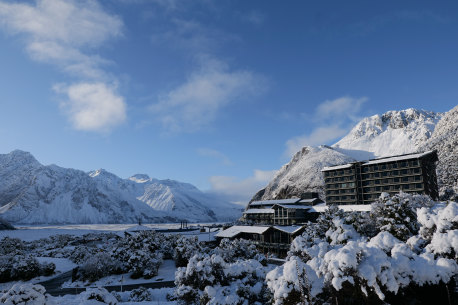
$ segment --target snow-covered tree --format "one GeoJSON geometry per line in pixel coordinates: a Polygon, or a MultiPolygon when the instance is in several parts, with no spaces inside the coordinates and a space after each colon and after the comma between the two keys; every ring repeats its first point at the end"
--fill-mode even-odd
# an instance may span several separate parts
{"type": "Polygon", "coordinates": [[[96,305],[103,304],[114,305],[118,304],[116,297],[109,292],[104,288],[89,288],[84,292],[79,295],[80,305],[96,305]]]}
{"type": "Polygon", "coordinates": [[[180,304],[218,304],[222,305],[227,304],[265,304],[266,297],[265,274],[263,266],[257,260],[239,260],[233,263],[226,262],[220,255],[196,254],[189,261],[186,267],[178,268],[175,278],[176,289],[175,290],[175,296],[180,304]]]}
{"type": "Polygon", "coordinates": [[[152,295],[149,289],[142,287],[140,287],[140,288],[132,290],[130,293],[129,300],[133,302],[139,302],[152,301],[152,295]]]}
{"type": "Polygon", "coordinates": [[[48,294],[45,294],[45,289],[42,285],[37,285],[21,283],[17,283],[10,288],[7,292],[0,296],[0,304],[9,305],[53,305],[55,304],[52,299],[48,294]]]}
{"type": "Polygon", "coordinates": [[[163,234],[157,233],[153,231],[145,231],[134,235],[125,237],[116,243],[109,251],[110,255],[121,263],[121,269],[125,272],[132,272],[132,277],[137,278],[141,277],[150,278],[156,275],[160,265],[162,264],[162,260],[163,254],[162,250],[166,241],[163,234]]]}
{"type": "Polygon", "coordinates": [[[399,239],[405,241],[418,232],[419,228],[416,215],[416,209],[425,206],[430,206],[435,203],[427,196],[423,195],[417,195],[401,192],[392,196],[387,193],[382,193],[380,197],[371,205],[371,217],[378,232],[383,231],[389,232],[399,239]]]}
{"type": "Polygon", "coordinates": [[[23,241],[17,238],[4,237],[4,238],[0,240],[0,255],[20,255],[24,254],[25,246],[23,241]]]}
{"type": "Polygon", "coordinates": [[[36,258],[30,255],[0,255],[0,282],[6,282],[16,280],[29,280],[35,277],[42,275],[50,275],[54,273],[55,265],[52,263],[39,263],[36,258]]]}
{"type": "Polygon", "coordinates": [[[450,202],[447,204],[439,205],[429,208],[422,208],[418,210],[418,220],[420,224],[420,237],[424,240],[422,244],[427,244],[426,250],[434,254],[434,255],[458,260],[458,203],[454,202],[450,202]]]}
{"type": "MultiPolygon", "coordinates": [[[[446,291],[454,291],[454,279],[458,274],[457,254],[458,250],[458,204],[454,202],[435,204],[426,196],[413,195],[404,197],[398,195],[393,202],[404,201],[399,205],[410,208],[424,206],[411,215],[412,221],[416,223],[418,233],[410,231],[409,235],[415,234],[406,241],[396,237],[387,230],[381,230],[376,236],[365,236],[356,232],[354,228],[340,217],[336,217],[322,238],[310,237],[306,232],[293,241],[285,264],[268,273],[266,277],[268,286],[273,295],[274,305],[291,304],[326,304],[338,302],[340,304],[382,304],[386,302],[392,304],[421,303],[432,294],[438,303],[448,302],[449,296],[446,291]]],[[[399,215],[392,216],[390,224],[408,227],[399,215]]],[[[406,234],[402,234],[402,238],[406,239],[406,234]]],[[[391,206],[390,211],[397,210],[391,206]]]]}
{"type": "Polygon", "coordinates": [[[119,261],[112,258],[108,253],[100,252],[89,258],[79,269],[83,279],[93,282],[103,277],[110,275],[110,274],[121,273],[121,265],[119,261]]]}
{"type": "Polygon", "coordinates": [[[176,242],[176,244],[173,257],[175,261],[177,267],[185,267],[188,263],[190,258],[194,256],[195,254],[204,252],[202,247],[199,242],[197,236],[190,237],[180,236],[176,242]]]}
{"type": "Polygon", "coordinates": [[[251,241],[243,239],[236,239],[232,240],[226,239],[222,239],[218,247],[214,249],[213,253],[220,255],[227,262],[234,262],[238,260],[255,259],[259,261],[263,265],[267,264],[267,260],[265,256],[258,251],[255,244],[251,241]]]}

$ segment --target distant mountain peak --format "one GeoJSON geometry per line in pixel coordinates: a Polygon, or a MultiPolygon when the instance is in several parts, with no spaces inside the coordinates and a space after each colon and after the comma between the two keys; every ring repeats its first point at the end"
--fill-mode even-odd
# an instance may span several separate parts
{"type": "Polygon", "coordinates": [[[6,158],[10,160],[15,162],[28,163],[34,163],[39,164],[39,163],[31,153],[22,150],[16,149],[7,154],[1,155],[0,156],[1,157],[6,158]]]}
{"type": "Polygon", "coordinates": [[[146,174],[136,174],[128,178],[129,180],[137,183],[141,183],[150,182],[151,180],[151,178],[146,174]]]}
{"type": "Polygon", "coordinates": [[[99,176],[107,172],[106,170],[101,168],[102,169],[99,169],[92,171],[89,172],[89,176],[94,178],[95,177],[99,176]]]}

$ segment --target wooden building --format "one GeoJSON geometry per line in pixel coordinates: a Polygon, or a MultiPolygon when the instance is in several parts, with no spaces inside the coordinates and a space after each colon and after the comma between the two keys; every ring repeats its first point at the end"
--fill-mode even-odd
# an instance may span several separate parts
{"type": "Polygon", "coordinates": [[[285,256],[287,251],[289,250],[290,244],[294,238],[301,234],[304,230],[305,226],[272,226],[233,226],[216,234],[216,238],[220,240],[224,238],[232,239],[236,238],[240,238],[253,241],[260,250],[265,253],[274,253],[280,256],[285,256]]]}
{"type": "Polygon", "coordinates": [[[337,166],[327,167],[322,170],[325,179],[326,199],[327,204],[335,204],[339,205],[354,204],[370,204],[378,198],[383,191],[392,194],[399,193],[399,191],[426,194],[430,196],[434,199],[438,199],[438,190],[435,164],[438,160],[437,151],[427,151],[429,152],[402,155],[380,158],[367,161],[355,162],[337,166]]]}
{"type": "Polygon", "coordinates": [[[302,224],[314,219],[310,218],[310,214],[306,214],[306,210],[313,206],[324,203],[319,199],[317,193],[305,193],[299,198],[269,200],[257,201],[251,202],[243,213],[243,220],[249,223],[256,224],[285,225],[289,225],[302,224]]]}

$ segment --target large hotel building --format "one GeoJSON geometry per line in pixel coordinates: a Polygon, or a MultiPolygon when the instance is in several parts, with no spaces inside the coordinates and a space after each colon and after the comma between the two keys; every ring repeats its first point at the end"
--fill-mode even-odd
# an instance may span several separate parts
{"type": "Polygon", "coordinates": [[[325,167],[322,171],[324,175],[326,195],[326,205],[335,204],[339,205],[354,204],[369,204],[376,200],[383,191],[392,194],[401,192],[399,191],[426,194],[430,196],[434,199],[438,199],[438,190],[435,163],[438,159],[436,150],[427,152],[402,155],[375,159],[367,161],[356,162],[330,167],[325,167]]]}

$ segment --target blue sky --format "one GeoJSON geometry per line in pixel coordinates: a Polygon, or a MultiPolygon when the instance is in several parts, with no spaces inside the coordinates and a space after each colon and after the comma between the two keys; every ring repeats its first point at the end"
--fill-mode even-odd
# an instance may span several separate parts
{"type": "Polygon", "coordinates": [[[86,0],[54,0],[20,1],[0,0],[0,153],[7,153],[15,149],[30,151],[40,162],[85,170],[104,168],[124,178],[142,172],[161,179],[168,178],[191,183],[202,189],[229,195],[234,200],[245,200],[268,182],[275,170],[288,161],[292,153],[302,146],[334,143],[364,116],[412,107],[441,112],[451,109],[458,102],[458,3],[454,1],[301,1],[117,0],[106,1],[86,0]]]}

